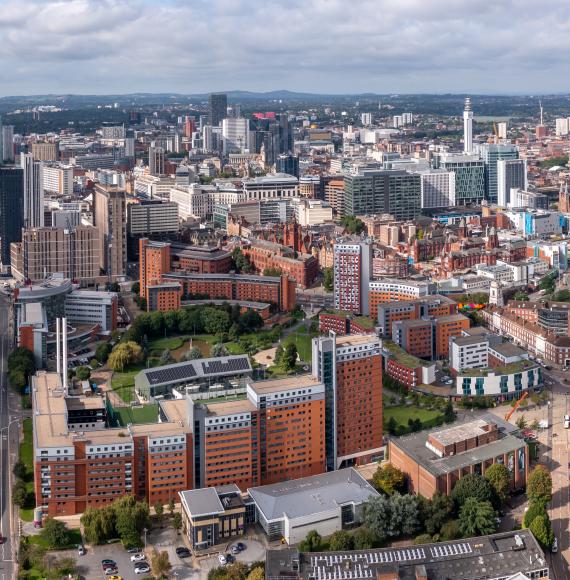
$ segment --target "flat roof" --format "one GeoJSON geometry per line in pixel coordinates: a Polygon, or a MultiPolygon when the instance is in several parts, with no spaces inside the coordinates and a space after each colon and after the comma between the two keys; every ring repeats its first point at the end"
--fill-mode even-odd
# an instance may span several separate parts
{"type": "Polygon", "coordinates": [[[481,344],[487,340],[484,334],[481,334],[473,336],[461,336],[452,338],[452,342],[459,346],[467,346],[477,344],[481,344]]]}
{"type": "Polygon", "coordinates": [[[300,375],[294,375],[282,378],[270,379],[262,381],[253,382],[249,385],[253,390],[259,394],[269,393],[300,388],[310,387],[323,384],[322,382],[310,374],[302,374],[300,375]]]}
{"type": "Polygon", "coordinates": [[[274,520],[286,517],[290,519],[339,509],[342,504],[361,504],[380,494],[353,468],[348,468],[322,474],[248,489],[248,493],[268,521],[274,520]]]}
{"type": "Polygon", "coordinates": [[[532,573],[550,568],[542,550],[529,529],[519,530],[446,542],[421,544],[411,546],[349,551],[301,553],[295,549],[269,549],[266,554],[265,579],[270,580],[293,578],[301,580],[328,580],[332,578],[342,580],[367,578],[392,577],[402,580],[416,580],[418,572],[428,580],[443,579],[456,579],[487,580],[491,578],[510,578],[517,574],[524,573],[526,578],[530,578],[532,573]]]}
{"type": "Polygon", "coordinates": [[[377,336],[370,334],[355,334],[357,335],[352,335],[336,336],[336,346],[356,346],[366,344],[373,342],[379,342],[380,340],[377,336]]]}
{"type": "MultiPolygon", "coordinates": [[[[438,437],[440,432],[450,428],[444,427],[430,431],[423,431],[402,437],[390,439],[390,444],[397,447],[432,474],[436,476],[444,475],[457,470],[516,450],[526,445],[523,440],[513,435],[518,429],[514,426],[506,422],[499,417],[490,413],[483,413],[479,418],[485,422],[498,424],[499,432],[499,439],[495,441],[455,455],[441,458],[426,446],[429,435],[438,437]]],[[[468,419],[455,423],[456,426],[472,422],[468,419]]]]}
{"type": "Polygon", "coordinates": [[[192,517],[198,517],[213,514],[224,513],[224,508],[214,487],[199,489],[179,492],[181,500],[187,511],[192,517]]]}
{"type": "Polygon", "coordinates": [[[238,400],[218,402],[209,404],[204,404],[208,416],[222,416],[231,415],[237,413],[252,412],[256,411],[257,407],[247,399],[238,399],[238,400]]]}
{"type": "Polygon", "coordinates": [[[527,355],[528,357],[528,352],[519,347],[512,343],[508,342],[503,343],[489,346],[489,350],[493,350],[506,357],[520,356],[527,355]]]}
{"type": "Polygon", "coordinates": [[[457,425],[431,434],[430,438],[435,440],[446,446],[472,438],[472,437],[482,435],[488,432],[483,428],[490,425],[487,421],[478,419],[467,423],[457,425]]]}

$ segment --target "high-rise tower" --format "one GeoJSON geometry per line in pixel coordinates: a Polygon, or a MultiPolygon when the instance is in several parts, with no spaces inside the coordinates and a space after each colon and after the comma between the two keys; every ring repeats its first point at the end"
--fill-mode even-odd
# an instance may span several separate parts
{"type": "Polygon", "coordinates": [[[468,96],[465,101],[465,107],[463,115],[464,121],[464,153],[468,154],[472,153],[473,145],[473,113],[471,107],[471,100],[468,96]]]}
{"type": "Polygon", "coordinates": [[[20,154],[21,165],[24,175],[24,227],[31,228],[38,227],[42,227],[44,223],[44,199],[43,176],[43,162],[34,160],[32,153],[20,154]]]}

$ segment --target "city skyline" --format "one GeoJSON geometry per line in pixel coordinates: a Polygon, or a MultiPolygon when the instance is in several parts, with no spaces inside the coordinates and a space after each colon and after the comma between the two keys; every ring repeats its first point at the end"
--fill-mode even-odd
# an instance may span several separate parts
{"type": "Polygon", "coordinates": [[[186,5],[177,1],[87,0],[17,2],[0,0],[0,60],[10,72],[0,89],[2,95],[61,93],[104,94],[139,92],[174,92],[186,94],[228,90],[268,91],[281,88],[311,93],[356,94],[364,92],[510,94],[558,93],[567,91],[565,49],[570,42],[565,34],[566,21],[557,17],[564,5],[560,0],[547,0],[538,14],[530,1],[517,2],[517,11],[506,1],[495,3],[491,10],[484,10],[486,2],[452,3],[448,0],[437,0],[427,5],[415,0],[400,4],[362,0],[355,3],[349,14],[341,0],[308,3],[274,1],[267,3],[212,1],[186,5]]]}

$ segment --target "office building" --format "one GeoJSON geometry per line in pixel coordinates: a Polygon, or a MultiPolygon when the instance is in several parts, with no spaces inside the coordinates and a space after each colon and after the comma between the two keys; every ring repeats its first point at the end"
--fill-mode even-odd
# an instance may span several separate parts
{"type": "Polygon", "coordinates": [[[100,266],[111,280],[123,277],[126,273],[127,252],[126,247],[126,192],[120,188],[106,187],[96,183],[94,193],[94,225],[99,230],[100,250],[99,254],[100,266]]]}
{"type": "Polygon", "coordinates": [[[287,153],[283,153],[277,158],[275,168],[277,173],[287,174],[299,178],[299,159],[298,155],[294,155],[287,153]]]}
{"type": "Polygon", "coordinates": [[[455,173],[455,197],[456,205],[473,205],[480,204],[485,198],[485,163],[476,155],[465,155],[449,154],[445,153],[439,157],[439,168],[455,173]]]}
{"type": "Polygon", "coordinates": [[[15,159],[14,148],[14,127],[11,125],[6,125],[2,126],[0,123],[0,141],[2,141],[0,148],[0,165],[3,161],[9,163],[13,163],[15,159]]]}
{"type": "Polygon", "coordinates": [[[170,248],[170,244],[163,242],[155,242],[151,241],[146,238],[139,238],[139,272],[140,294],[141,298],[146,298],[148,303],[148,291],[149,287],[161,284],[163,274],[170,271],[171,267],[170,248]]]}
{"type": "Polygon", "coordinates": [[[101,243],[100,245],[100,232],[93,226],[79,226],[70,229],[53,227],[27,228],[22,230],[21,242],[11,243],[12,273],[18,281],[41,281],[57,273],[66,278],[78,280],[91,281],[99,277],[101,243]]]}
{"type": "Polygon", "coordinates": [[[227,155],[231,153],[243,153],[247,150],[249,150],[250,140],[249,121],[245,118],[235,118],[226,118],[222,120],[223,153],[227,155]]]}
{"type": "Polygon", "coordinates": [[[432,209],[452,207],[456,205],[455,192],[455,172],[434,169],[432,170],[420,172],[421,184],[421,209],[432,209]]]}
{"type": "Polygon", "coordinates": [[[471,100],[468,96],[465,101],[465,106],[463,115],[464,121],[464,153],[468,155],[472,153],[473,149],[473,112],[471,106],[471,100]]]}
{"type": "MultiPolygon", "coordinates": [[[[491,203],[497,203],[498,197],[498,162],[502,160],[519,160],[519,154],[518,147],[510,144],[495,144],[483,143],[477,145],[477,151],[483,160],[485,167],[485,189],[486,199],[491,203]]],[[[512,176],[516,183],[521,183],[521,178],[520,173],[523,167],[519,166],[516,170],[508,170],[503,173],[505,181],[509,182],[509,176],[512,176]]],[[[511,187],[522,187],[519,185],[514,185],[511,187]]],[[[526,175],[524,181],[526,184],[526,175]]]]}
{"type": "Polygon", "coordinates": [[[32,157],[37,161],[58,161],[58,147],[57,143],[41,142],[35,142],[37,143],[32,143],[31,150],[32,157]]]}
{"type": "Polygon", "coordinates": [[[105,126],[100,130],[102,139],[105,140],[122,140],[125,138],[126,132],[124,125],[120,125],[118,126],[105,126]]]}
{"type": "Polygon", "coordinates": [[[148,152],[148,158],[149,172],[151,176],[161,176],[165,174],[165,152],[163,147],[150,146],[148,152]]]}
{"type": "Polygon", "coordinates": [[[35,161],[32,154],[21,154],[20,157],[21,166],[23,170],[24,188],[24,227],[31,228],[42,227],[44,223],[44,200],[43,177],[43,162],[35,161]]]}
{"type": "Polygon", "coordinates": [[[0,165],[0,263],[5,267],[10,265],[10,258],[11,254],[10,245],[21,240],[22,230],[24,223],[24,186],[23,169],[12,166],[4,166],[0,165]]]}
{"type": "Polygon", "coordinates": [[[567,136],[569,133],[569,129],[570,123],[569,125],[570,118],[556,118],[555,123],[556,136],[558,137],[567,136]]]}
{"type": "MultiPolygon", "coordinates": [[[[515,208],[542,209],[547,210],[549,207],[549,200],[547,195],[541,193],[522,190],[522,189],[510,189],[510,198],[509,203],[510,207],[515,208]]],[[[564,212],[563,208],[561,211],[564,212]]]]}
{"type": "Polygon", "coordinates": [[[113,169],[116,163],[116,157],[114,153],[90,153],[86,154],[78,154],[70,158],[71,165],[80,167],[86,170],[113,169]]]}
{"type": "Polygon", "coordinates": [[[527,159],[501,160],[497,160],[497,204],[502,207],[507,207],[512,205],[511,195],[513,189],[518,189],[526,191],[528,187],[527,168],[527,159]]]}
{"type": "Polygon", "coordinates": [[[497,135],[499,139],[507,139],[508,126],[507,122],[500,122],[498,123],[497,124],[497,135]]]}
{"type": "Polygon", "coordinates": [[[265,579],[270,580],[284,579],[293,580],[359,580],[367,578],[382,580],[432,580],[455,579],[486,580],[492,579],[510,580],[551,579],[549,563],[542,549],[530,531],[526,529],[458,540],[410,546],[352,551],[300,552],[296,549],[284,550],[280,548],[267,550],[265,564],[265,579]]]}
{"type": "Polygon", "coordinates": [[[511,476],[511,490],[522,489],[526,486],[529,465],[528,448],[526,442],[514,433],[519,429],[492,414],[484,414],[475,420],[469,417],[455,423],[432,431],[423,431],[404,437],[392,438],[389,443],[389,451],[391,464],[403,471],[409,480],[410,491],[431,498],[436,491],[449,495],[457,482],[465,473],[475,473],[483,476],[488,467],[496,462],[508,466],[511,476]]]}
{"type": "Polygon", "coordinates": [[[362,113],[361,116],[361,121],[362,125],[366,126],[372,124],[372,114],[370,113],[362,113]]]}
{"type": "Polygon", "coordinates": [[[299,181],[295,176],[277,173],[269,175],[246,179],[243,180],[243,191],[245,200],[260,200],[268,198],[285,198],[298,197],[299,193],[299,181]]]}
{"type": "Polygon", "coordinates": [[[105,292],[82,290],[76,290],[67,295],[65,299],[65,316],[70,323],[75,324],[97,325],[102,332],[110,333],[117,328],[118,314],[118,295],[113,292],[105,292]]]}
{"type": "Polygon", "coordinates": [[[372,275],[372,252],[370,244],[363,242],[334,243],[334,303],[335,309],[346,312],[367,315],[369,314],[369,302],[368,295],[370,279],[372,275]]]}
{"type": "Polygon", "coordinates": [[[166,238],[177,233],[179,229],[178,204],[172,201],[149,200],[145,200],[138,203],[129,203],[127,206],[127,246],[129,255],[134,258],[138,255],[139,239],[143,237],[159,238],[166,238]]]}
{"type": "Polygon", "coordinates": [[[473,336],[455,336],[450,338],[449,353],[450,368],[459,373],[466,369],[481,369],[489,367],[489,340],[486,335],[475,335],[473,336]]]}
{"type": "Polygon", "coordinates": [[[66,165],[43,163],[42,176],[43,174],[43,188],[45,193],[60,196],[71,196],[73,193],[73,167],[66,165]]]}
{"type": "Polygon", "coordinates": [[[208,124],[213,127],[221,126],[223,119],[227,118],[227,95],[219,93],[217,94],[210,94],[208,102],[209,107],[208,116],[208,124]]]}

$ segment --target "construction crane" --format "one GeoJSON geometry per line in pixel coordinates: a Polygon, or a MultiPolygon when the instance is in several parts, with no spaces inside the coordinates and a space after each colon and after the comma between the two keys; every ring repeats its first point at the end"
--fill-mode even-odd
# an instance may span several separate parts
{"type": "Polygon", "coordinates": [[[528,391],[527,391],[522,394],[522,395],[516,402],[512,409],[505,415],[505,420],[508,421],[520,405],[524,399],[525,400],[528,396],[528,391]]]}

